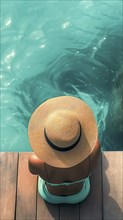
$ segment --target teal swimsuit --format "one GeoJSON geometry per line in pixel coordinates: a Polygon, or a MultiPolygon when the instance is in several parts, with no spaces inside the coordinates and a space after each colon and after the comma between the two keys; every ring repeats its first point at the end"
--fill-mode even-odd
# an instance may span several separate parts
{"type": "Polygon", "coordinates": [[[89,177],[86,178],[82,180],[71,182],[66,182],[58,184],[50,183],[49,183],[45,181],[40,177],[38,179],[38,190],[41,197],[45,200],[50,203],[57,204],[65,203],[72,204],[78,203],[84,200],[88,195],[90,191],[90,182],[89,177]],[[63,196],[57,196],[50,193],[47,188],[46,183],[49,185],[54,186],[60,186],[64,185],[67,186],[77,183],[81,183],[79,182],[83,182],[83,186],[81,191],[78,193],[73,195],[63,196]]]}

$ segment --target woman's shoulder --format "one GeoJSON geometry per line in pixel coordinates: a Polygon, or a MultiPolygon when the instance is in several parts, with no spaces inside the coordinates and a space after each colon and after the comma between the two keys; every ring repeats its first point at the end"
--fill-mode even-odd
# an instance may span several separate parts
{"type": "Polygon", "coordinates": [[[44,180],[47,180],[47,176],[45,168],[45,164],[44,161],[43,161],[38,157],[37,157],[35,153],[32,153],[29,158],[28,162],[28,166],[31,173],[36,175],[40,175],[44,180]]]}
{"type": "Polygon", "coordinates": [[[99,140],[97,140],[96,144],[93,150],[89,156],[90,164],[90,172],[92,172],[92,171],[96,166],[101,152],[101,148],[99,140]]]}
{"type": "Polygon", "coordinates": [[[85,160],[81,162],[77,165],[73,167],[73,169],[75,172],[76,173],[77,171],[81,171],[79,172],[82,173],[82,177],[84,178],[90,175],[93,170],[94,169],[96,165],[101,151],[99,140],[97,140],[97,141],[94,148],[93,149],[90,155],[86,158],[85,159],[85,160]]]}
{"type": "Polygon", "coordinates": [[[91,153],[89,157],[90,157],[90,161],[91,160],[98,158],[101,152],[101,148],[99,140],[97,140],[95,147],[94,147],[92,152],[91,153]]]}

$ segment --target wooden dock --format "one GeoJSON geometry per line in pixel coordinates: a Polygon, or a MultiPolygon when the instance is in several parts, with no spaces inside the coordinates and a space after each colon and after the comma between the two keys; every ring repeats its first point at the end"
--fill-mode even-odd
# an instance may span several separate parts
{"type": "Polygon", "coordinates": [[[91,190],[90,194],[87,199],[83,202],[75,205],[68,205],[64,204],[60,205],[54,205],[44,202],[39,195],[37,189],[37,176],[31,175],[28,169],[28,158],[31,153],[11,153],[0,153],[0,193],[0,220],[119,220],[123,219],[123,187],[122,183],[123,177],[123,152],[103,152],[98,162],[98,165],[93,173],[91,177],[91,190]]]}

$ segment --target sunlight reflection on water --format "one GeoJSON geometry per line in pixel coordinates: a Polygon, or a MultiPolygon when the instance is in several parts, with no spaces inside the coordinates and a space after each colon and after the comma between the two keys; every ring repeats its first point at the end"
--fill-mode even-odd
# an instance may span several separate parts
{"type": "Polygon", "coordinates": [[[39,2],[22,1],[18,2],[12,1],[8,1],[2,2],[2,21],[1,30],[2,28],[1,41],[2,45],[1,50],[2,57],[1,62],[1,116],[2,114],[1,126],[2,130],[1,135],[1,150],[6,151],[26,151],[31,150],[30,146],[28,142],[27,131],[28,122],[31,115],[35,108],[48,98],[63,95],[72,95],[80,98],[87,102],[94,112],[97,122],[99,130],[99,138],[101,143],[102,149],[111,150],[121,150],[123,145],[122,140],[123,133],[122,122],[123,105],[122,100],[122,84],[123,86],[122,68],[122,1],[100,1],[89,0],[91,1],[44,1],[39,4],[39,2]]]}

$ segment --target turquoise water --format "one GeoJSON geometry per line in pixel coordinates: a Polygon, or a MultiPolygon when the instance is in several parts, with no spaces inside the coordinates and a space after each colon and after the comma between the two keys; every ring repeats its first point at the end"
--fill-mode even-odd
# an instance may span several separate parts
{"type": "Polygon", "coordinates": [[[101,144],[103,150],[122,150],[123,142],[122,135],[123,137],[123,109],[122,92],[123,88],[122,43],[123,38],[122,27],[122,1],[118,0],[96,1],[97,0],[77,1],[50,1],[1,1],[1,7],[2,11],[1,20],[1,77],[1,151],[30,151],[31,149],[28,141],[27,128],[29,119],[33,111],[44,101],[49,98],[61,95],[73,95],[82,99],[93,109],[97,121],[99,132],[99,137],[101,144]]]}

